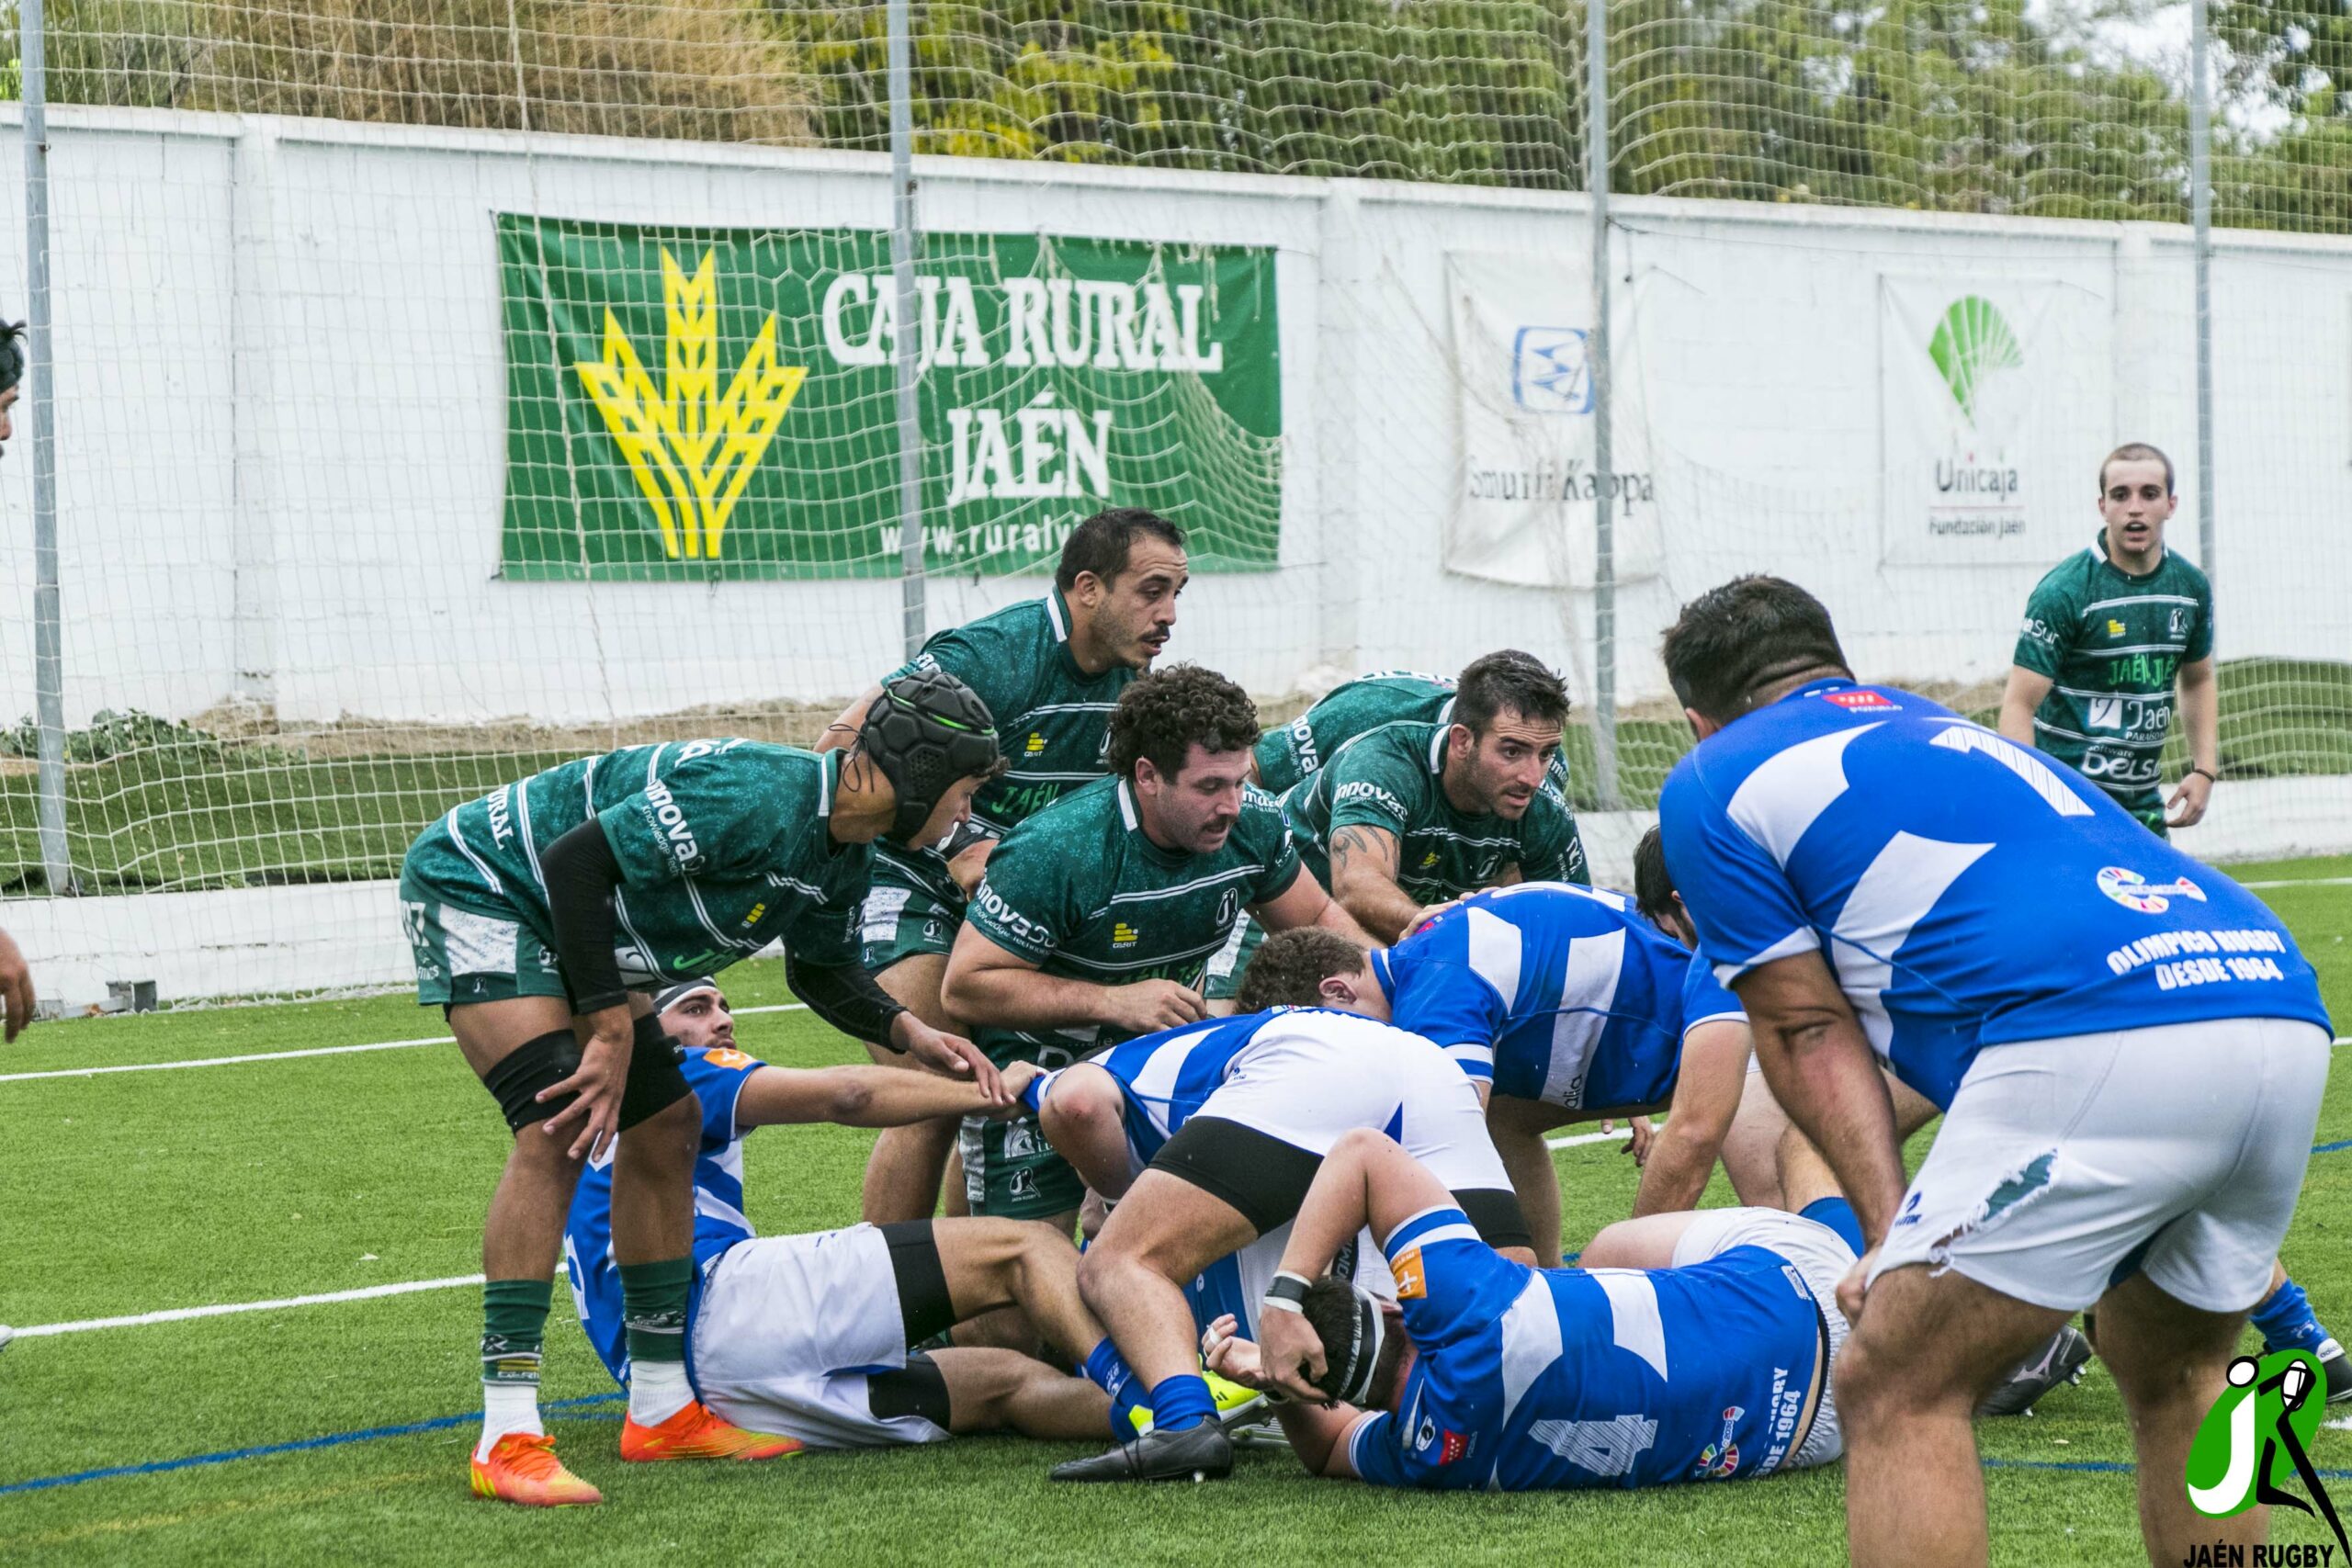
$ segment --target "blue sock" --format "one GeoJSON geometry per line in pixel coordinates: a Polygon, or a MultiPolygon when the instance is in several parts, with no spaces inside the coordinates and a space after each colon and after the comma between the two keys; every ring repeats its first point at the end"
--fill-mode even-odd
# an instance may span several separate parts
{"type": "Polygon", "coordinates": [[[1849,1201],[1841,1196],[1833,1195],[1817,1200],[1801,1211],[1802,1216],[1826,1225],[1838,1233],[1859,1256],[1865,1250],[1863,1235],[1857,1217],[1849,1201]]]}
{"type": "Polygon", "coordinates": [[[2317,1321],[2303,1290],[2290,1278],[2251,1315],[2254,1325],[2263,1333],[2265,1350],[2301,1349],[2316,1354],[2328,1333],[2317,1321]]]}
{"type": "Polygon", "coordinates": [[[1156,1431],[1174,1431],[1188,1428],[1214,1416],[1215,1402],[1204,1379],[1195,1374],[1181,1374],[1163,1381],[1150,1391],[1149,1402],[1156,1431]]]}
{"type": "Polygon", "coordinates": [[[1131,1441],[1136,1429],[1131,1416],[1142,1406],[1135,1395],[1135,1380],[1133,1372],[1117,1351],[1112,1339],[1106,1336],[1090,1353],[1080,1370],[1082,1375],[1103,1390],[1111,1400],[1110,1423],[1114,1437],[1131,1441]]]}

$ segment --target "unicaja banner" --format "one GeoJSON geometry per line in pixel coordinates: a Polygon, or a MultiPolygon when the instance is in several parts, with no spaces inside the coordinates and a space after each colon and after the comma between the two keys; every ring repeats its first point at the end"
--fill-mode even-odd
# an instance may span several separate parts
{"type": "Polygon", "coordinates": [[[1880,332],[1884,490],[1883,558],[1889,563],[1924,565],[2052,562],[2076,547],[2098,526],[2094,508],[2097,458],[2121,439],[2108,431],[2111,404],[2106,322],[2110,305],[2082,289],[2050,281],[1969,284],[1882,276],[1880,332]]]}
{"type": "MultiPolygon", "coordinates": [[[[1589,357],[1592,308],[1589,258],[1578,250],[1569,254],[1448,253],[1461,468],[1442,545],[1445,569],[1468,576],[1522,586],[1576,589],[1593,586],[1597,557],[1596,501],[1601,484],[1593,467],[1596,400],[1589,357]]],[[[1645,391],[1634,289],[1617,297],[1611,337],[1613,567],[1619,581],[1657,574],[1659,529],[1645,412],[1645,391]]]]}
{"type": "MultiPolygon", "coordinates": [[[[509,392],[503,572],[513,579],[680,581],[891,577],[900,573],[901,534],[895,386],[898,316],[886,231],[662,229],[501,214],[497,219],[509,392]]],[[[1049,568],[1074,524],[1105,506],[1146,506],[1186,526],[1193,570],[1272,569],[1279,551],[1281,398],[1272,250],[1042,236],[925,234],[919,289],[926,561],[931,570],[1003,574],[1049,568]]]]}

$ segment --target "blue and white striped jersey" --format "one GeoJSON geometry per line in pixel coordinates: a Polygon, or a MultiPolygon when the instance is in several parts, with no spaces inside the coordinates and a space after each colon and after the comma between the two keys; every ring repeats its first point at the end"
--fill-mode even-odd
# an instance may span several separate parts
{"type": "Polygon", "coordinates": [[[2312,970],[2280,921],[2248,891],[2157,839],[2077,773],[1912,693],[1836,680],[1813,684],[1735,721],[1699,745],[1672,772],[1660,802],[1667,859],[1718,979],[1728,985],[1754,966],[1817,949],[1830,964],[1875,1049],[1907,1084],[1944,1106],[1983,1046],[2238,1016],[2328,1021],[2312,970]]]}
{"type": "MultiPolygon", "coordinates": [[[[686,1050],[679,1066],[701,1102],[703,1123],[695,1168],[695,1271],[686,1338],[691,1372],[692,1324],[700,1308],[702,1286],[712,1264],[729,1248],[755,1234],[743,1210],[742,1136],[735,1125],[736,1100],[746,1080],[766,1064],[739,1050],[686,1050]]],[[[563,1257],[578,1317],[594,1348],[614,1376],[626,1384],[628,1375],[619,1271],[611,1251],[612,1162],[615,1145],[608,1143],[604,1153],[581,1174],[567,1218],[563,1257]]]]}
{"type": "Polygon", "coordinates": [[[1491,1080],[1496,1093],[1574,1109],[1607,1110],[1652,1104],[1668,1099],[1678,1074],[1682,1039],[1691,1022],[1739,1011],[1738,1003],[1711,979],[1693,983],[1690,953],[1640,917],[1624,894],[1570,884],[1526,883],[1480,893],[1448,909],[1395,947],[1372,958],[1396,1026],[1439,1043],[1473,1080],[1491,1080]]]}
{"type": "Polygon", "coordinates": [[[1437,1207],[1404,1222],[1384,1244],[1408,1333],[1418,1353],[1396,1405],[1353,1427],[1348,1453],[1356,1474],[1372,1484],[1443,1490],[1533,1490],[1651,1486],[1771,1474],[1803,1444],[1800,1418],[1827,1338],[1819,1306],[1793,1264],[1760,1246],[1736,1247],[1701,1263],[1673,1269],[1536,1269],[1506,1260],[1479,1240],[1460,1209],[1437,1207]]]}

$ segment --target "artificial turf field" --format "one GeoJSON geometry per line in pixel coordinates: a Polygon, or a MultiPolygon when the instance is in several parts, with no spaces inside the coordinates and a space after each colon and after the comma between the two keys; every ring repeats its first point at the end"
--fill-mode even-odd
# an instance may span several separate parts
{"type": "MultiPolygon", "coordinates": [[[[18,1338],[0,1358],[0,1562],[856,1562],[1138,1564],[1260,1558],[1286,1563],[1519,1562],[1721,1565],[1843,1561],[1842,1481],[1835,1469],[1747,1483],[1535,1496],[1408,1495],[1306,1479],[1283,1452],[1243,1451],[1232,1483],[1207,1488],[1052,1487],[1046,1466],[1083,1449],[986,1438],[899,1452],[800,1456],[762,1467],[624,1467],[616,1453],[619,1401],[557,1294],[543,1393],[567,1463],[607,1493],[601,1508],[533,1512],[474,1501],[464,1478],[478,1405],[479,1290],[459,1286],[353,1302],[18,1338]]],[[[503,1123],[448,1043],[284,1060],[0,1083],[0,1323],[37,1325],[468,1275],[479,1269],[480,1220],[503,1156],[503,1123]]],[[[2097,1362],[2083,1384],[2051,1395],[2034,1417],[1981,1424],[1996,1562],[2032,1564],[2139,1562],[2127,1430],[2097,1362]]],[[[0,1055],[0,1074],[159,1063],[440,1035],[439,1015],[388,997],[42,1024],[0,1055]]],[[[747,1145],[748,1207],[763,1231],[811,1229],[853,1222],[868,1134],[820,1126],[765,1130],[747,1145]]],[[[2332,1080],[2286,1262],[2340,1334],[2352,1327],[2352,1268],[2345,1217],[2352,1183],[2352,1072],[2332,1080]]],[[[2232,868],[2243,880],[2307,883],[2263,889],[2319,968],[2341,1032],[2352,1027],[2352,858],[2232,868]]],[[[1628,1210],[1635,1174],[1618,1145],[1601,1143],[1558,1153],[1571,1246],[1628,1210]]],[[[859,1060],[856,1048],[795,1010],[740,1017],[743,1047],[784,1066],[859,1060]]],[[[738,1008],[788,1004],[778,964],[750,963],[727,976],[738,1008]]],[[[2326,1430],[2313,1459],[2352,1513],[2352,1436],[2326,1430]]],[[[2323,1527],[2277,1509],[2274,1541],[2332,1541],[2323,1527]]],[[[1719,1177],[1706,1201],[1730,1201],[1719,1177]]]]}

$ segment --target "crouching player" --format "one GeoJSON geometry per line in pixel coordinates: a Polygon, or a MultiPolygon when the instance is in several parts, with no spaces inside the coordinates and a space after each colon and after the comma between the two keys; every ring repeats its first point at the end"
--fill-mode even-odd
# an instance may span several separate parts
{"type": "Polygon", "coordinates": [[[1220,1477],[1231,1467],[1231,1442],[1210,1416],[1210,1390],[1200,1377],[1195,1344],[1200,1325],[1221,1314],[1252,1314],[1325,1151],[1352,1128],[1389,1129],[1435,1172],[1491,1242],[1531,1258],[1516,1205],[1469,1083],[1429,1042],[1368,1020],[1315,1009],[1211,1021],[1125,1043],[1038,1085],[1042,1127],[1061,1156],[1116,1206],[1080,1265],[1080,1288],[1149,1393],[1159,1426],[1136,1444],[1055,1469],[1060,1481],[1220,1477]]]}
{"type": "MultiPolygon", "coordinates": [[[[1486,1104],[1490,1133],[1523,1209],[1539,1265],[1559,1264],[1561,1198],[1545,1134],[1563,1123],[1657,1111],[1671,1100],[1675,1114],[1646,1156],[1634,1214],[1693,1207],[1709,1179],[1742,1092],[1749,1048],[1745,1014],[1687,950],[1642,919],[1623,894],[1560,883],[1527,883],[1476,894],[1441,911],[1391,949],[1364,950],[1309,930],[1271,937],[1245,974],[1238,999],[1244,1009],[1318,1004],[1393,1023],[1445,1049],[1486,1104]]],[[[1756,1151],[1768,1166],[1776,1149],[1756,1151]]]]}
{"type": "Polygon", "coordinates": [[[1736,1209],[1647,1217],[1605,1229],[1586,1254],[1591,1268],[1539,1270],[1503,1258],[1480,1240],[1442,1180],[1379,1132],[1360,1131],[1333,1145],[1300,1212],[1261,1313],[1261,1342],[1254,1347],[1220,1321],[1204,1340],[1212,1368],[1234,1381],[1293,1396],[1276,1409],[1296,1453],[1313,1473],[1391,1486],[1506,1491],[1646,1486],[1758,1477],[1829,1463],[1843,1450],[1828,1372],[1848,1332],[1834,1294],[1856,1254],[1830,1227],[1780,1211],[1736,1209]],[[1367,1225],[1380,1242],[1398,1289],[1394,1303],[1325,1277],[1332,1258],[1367,1225]]]}
{"type": "MultiPolygon", "coordinates": [[[[820,1122],[879,1129],[967,1112],[1011,1114],[972,1083],[868,1065],[795,1071],[767,1065],[735,1048],[731,1015],[716,983],[705,977],[672,987],[659,998],[662,1024],[685,1049],[681,1069],[700,1100],[703,1130],[695,1169],[695,1280],[685,1326],[686,1367],[699,1398],[723,1420],[786,1439],[786,1448],[840,1449],[938,1441],[952,1434],[1008,1428],[1037,1438],[1091,1439],[1111,1429],[1111,1402],[1103,1388],[1008,1349],[909,1349],[954,1325],[1002,1307],[1018,1306],[1056,1349],[1124,1391],[1126,1382],[1106,1338],[1078,1296],[1076,1249],[1043,1224],[996,1219],[921,1220],[792,1235],[756,1235],[744,1213],[742,1143],[758,1126],[820,1122]]],[[[581,1177],[570,1212],[563,1247],[576,1310],[591,1343],[616,1379],[628,1384],[632,1369],[612,1240],[613,1161],[601,1157],[581,1177]]],[[[1037,1069],[1016,1063],[1005,1078],[1017,1090],[1037,1069]]]]}

